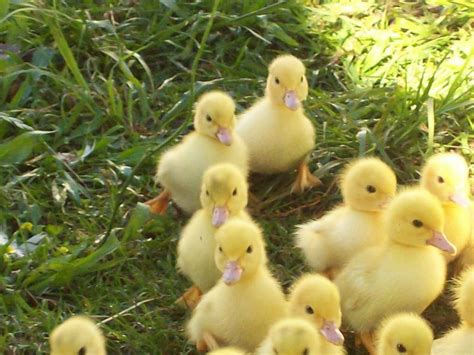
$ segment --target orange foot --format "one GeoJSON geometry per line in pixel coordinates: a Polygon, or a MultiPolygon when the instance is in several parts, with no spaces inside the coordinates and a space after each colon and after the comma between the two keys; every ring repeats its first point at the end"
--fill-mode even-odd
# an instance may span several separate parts
{"type": "Polygon", "coordinates": [[[319,186],[323,183],[319,179],[311,173],[306,163],[303,161],[298,167],[298,174],[296,180],[293,185],[291,191],[293,193],[302,193],[305,189],[319,186]]]}
{"type": "Polygon", "coordinates": [[[370,355],[376,355],[376,351],[374,345],[372,334],[371,332],[361,332],[360,335],[360,339],[362,342],[362,343],[370,355]]]}
{"type": "Polygon", "coordinates": [[[179,305],[189,309],[192,310],[197,306],[200,301],[202,294],[201,290],[196,286],[192,286],[192,287],[185,291],[183,294],[175,303],[179,305]]]}
{"type": "Polygon", "coordinates": [[[165,190],[164,190],[156,197],[144,203],[149,206],[150,211],[155,214],[163,215],[166,211],[168,206],[171,195],[169,191],[165,190]]]}
{"type": "Polygon", "coordinates": [[[215,350],[219,348],[219,345],[213,335],[209,332],[205,331],[202,336],[202,338],[198,341],[196,345],[196,349],[200,352],[205,352],[215,350]]]}

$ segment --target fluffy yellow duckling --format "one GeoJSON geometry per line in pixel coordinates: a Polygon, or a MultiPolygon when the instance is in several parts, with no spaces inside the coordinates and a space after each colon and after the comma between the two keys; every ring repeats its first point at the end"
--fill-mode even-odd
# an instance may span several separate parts
{"type": "Polygon", "coordinates": [[[300,317],[305,319],[315,326],[318,331],[321,353],[327,355],[342,355],[346,353],[343,346],[344,338],[339,329],[341,323],[340,296],[336,285],[325,277],[317,274],[306,274],[299,278],[292,287],[289,297],[289,312],[291,317],[300,317]]]}
{"type": "MultiPolygon", "coordinates": [[[[441,201],[445,216],[445,224],[444,231],[449,241],[455,245],[459,256],[468,243],[471,232],[471,216],[469,208],[470,203],[469,198],[469,170],[466,161],[461,155],[454,153],[439,153],[430,157],[423,168],[421,176],[421,185],[432,193],[441,201]]],[[[450,262],[455,256],[445,255],[450,262]]]]}
{"type": "Polygon", "coordinates": [[[147,202],[153,212],[163,214],[171,197],[177,205],[187,213],[192,213],[200,208],[200,191],[203,175],[207,168],[215,164],[226,162],[233,164],[240,169],[243,175],[247,177],[248,169],[248,153],[244,142],[234,131],[236,121],[234,113],[235,105],[231,97],[222,92],[212,91],[201,96],[197,102],[194,120],[195,131],[187,135],[181,143],[170,149],[161,156],[157,169],[157,180],[163,188],[163,192],[157,197],[147,202]]]}
{"type": "Polygon", "coordinates": [[[397,184],[395,175],[391,168],[379,159],[372,157],[359,159],[348,165],[341,176],[341,189],[344,203],[327,214],[323,218],[309,222],[300,226],[296,233],[296,244],[302,251],[308,264],[317,272],[323,272],[332,278],[336,272],[356,254],[365,248],[382,244],[386,238],[383,232],[383,211],[390,200],[395,196],[397,184]]]}
{"type": "Polygon", "coordinates": [[[271,328],[268,335],[256,352],[256,355],[310,355],[327,354],[320,350],[319,341],[316,330],[308,321],[302,319],[292,318],[288,318],[275,323],[271,328]]]}
{"type": "Polygon", "coordinates": [[[223,273],[222,279],[207,293],[202,298],[195,310],[187,327],[191,341],[197,344],[197,348],[201,351],[207,348],[214,350],[221,345],[228,346],[236,346],[248,351],[253,351],[264,339],[272,324],[287,315],[287,306],[285,297],[279,284],[269,271],[266,265],[267,261],[262,233],[260,229],[253,223],[237,219],[232,219],[219,228],[215,235],[217,245],[215,253],[215,259],[217,266],[223,273]]]}
{"type": "Polygon", "coordinates": [[[92,320],[83,316],[75,316],[70,318],[54,329],[51,334],[49,341],[50,341],[51,355],[75,355],[82,354],[105,355],[106,353],[105,340],[101,331],[92,320]]]}
{"type": "Polygon", "coordinates": [[[452,355],[456,354],[470,355],[474,355],[474,268],[472,267],[463,272],[458,280],[455,290],[455,307],[462,321],[461,325],[440,339],[435,340],[432,353],[434,355],[452,355]]]}
{"type": "Polygon", "coordinates": [[[247,184],[245,178],[237,167],[228,163],[214,165],[208,169],[203,176],[203,182],[201,190],[201,202],[203,208],[195,213],[183,230],[177,247],[178,253],[177,265],[181,272],[188,276],[195,285],[183,295],[182,299],[190,308],[194,308],[201,294],[206,292],[216,284],[222,273],[217,267],[214,260],[215,242],[214,234],[218,228],[231,218],[239,218],[250,220],[250,216],[244,210],[247,204],[247,184]]]}
{"type": "Polygon", "coordinates": [[[334,280],[341,294],[343,316],[349,325],[359,333],[364,344],[373,355],[374,351],[372,340],[372,331],[385,316],[400,312],[412,312],[420,314],[442,291],[446,277],[446,263],[443,256],[436,248],[453,254],[457,251],[442,232],[444,225],[444,217],[442,208],[437,198],[424,189],[412,187],[396,196],[387,209],[387,220],[386,225],[388,240],[384,246],[367,249],[354,257],[334,280]]]}
{"type": "Polygon", "coordinates": [[[225,347],[223,348],[222,348],[209,352],[208,355],[245,355],[246,353],[242,350],[238,348],[232,347],[225,347]]]}
{"type": "Polygon", "coordinates": [[[308,85],[305,75],[305,66],[299,59],[290,55],[283,55],[276,58],[269,66],[269,74],[267,80],[265,97],[256,103],[240,117],[237,126],[237,131],[249,148],[251,170],[260,173],[269,174],[285,172],[298,167],[298,177],[293,187],[293,191],[301,192],[306,188],[320,184],[319,180],[311,174],[307,166],[308,157],[315,144],[315,130],[310,120],[305,116],[302,105],[308,94],[308,85]]]}
{"type": "Polygon", "coordinates": [[[433,341],[433,333],[430,327],[425,320],[416,314],[402,313],[393,316],[384,321],[381,326],[377,336],[377,355],[398,355],[402,354],[413,355],[430,355],[433,341]]]}

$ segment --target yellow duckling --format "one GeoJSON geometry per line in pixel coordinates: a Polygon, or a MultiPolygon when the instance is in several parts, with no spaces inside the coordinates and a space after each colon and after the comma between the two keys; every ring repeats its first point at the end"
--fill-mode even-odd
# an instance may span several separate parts
{"type": "Polygon", "coordinates": [[[157,197],[147,202],[153,212],[163,214],[171,197],[177,205],[187,213],[192,213],[200,208],[200,190],[202,182],[202,177],[207,168],[218,163],[228,162],[235,165],[246,178],[248,171],[248,156],[245,144],[242,139],[233,131],[236,123],[235,114],[235,104],[231,97],[221,91],[212,91],[201,96],[197,103],[194,121],[195,132],[188,134],[181,143],[170,149],[161,156],[157,169],[157,181],[163,186],[163,192],[157,197]]]}
{"type": "Polygon", "coordinates": [[[278,282],[270,273],[266,265],[267,261],[262,233],[260,229],[253,223],[233,218],[217,230],[215,236],[217,245],[215,253],[215,259],[217,266],[223,273],[222,278],[209,292],[204,295],[197,306],[187,327],[190,340],[197,345],[198,350],[202,351],[208,348],[213,350],[221,346],[236,346],[248,351],[252,351],[262,342],[273,323],[287,315],[287,306],[284,294],[278,282]]]}
{"type": "Polygon", "coordinates": [[[238,348],[232,347],[223,347],[225,348],[220,348],[216,350],[209,352],[208,355],[245,355],[246,353],[242,350],[238,348]]]}
{"type": "Polygon", "coordinates": [[[267,337],[257,350],[256,355],[312,355],[327,354],[320,350],[319,341],[316,330],[311,324],[311,323],[303,319],[291,318],[281,320],[272,326],[267,337]]]}
{"type": "Polygon", "coordinates": [[[308,94],[308,85],[305,75],[305,66],[300,60],[291,55],[283,55],[276,58],[269,66],[269,74],[267,80],[265,96],[240,116],[237,126],[237,131],[249,148],[251,170],[260,173],[269,174],[285,172],[298,167],[298,176],[292,191],[300,192],[307,188],[320,184],[319,180],[311,174],[307,165],[308,158],[315,145],[315,130],[311,122],[305,115],[302,105],[308,94]]]}
{"type": "Polygon", "coordinates": [[[461,325],[457,328],[451,331],[446,335],[440,339],[435,340],[432,355],[452,355],[457,354],[470,355],[474,355],[474,268],[472,267],[463,272],[457,283],[455,290],[455,307],[462,321],[461,325]]]}
{"type": "MultiPolygon", "coordinates": [[[[469,193],[469,169],[465,160],[461,155],[454,153],[439,153],[430,157],[423,168],[421,176],[421,185],[432,193],[441,201],[445,216],[445,223],[444,232],[450,242],[456,246],[459,255],[468,243],[471,232],[471,216],[469,208],[470,202],[468,197],[469,193]]],[[[445,255],[449,261],[453,260],[454,256],[445,255]]]]}
{"type": "Polygon", "coordinates": [[[51,334],[49,339],[51,351],[51,355],[75,355],[82,354],[105,355],[106,351],[105,340],[101,331],[92,320],[84,316],[75,316],[70,318],[54,329],[51,334]]]}
{"type": "Polygon", "coordinates": [[[372,157],[359,159],[348,165],[341,177],[341,189],[344,203],[327,214],[323,218],[309,222],[300,226],[296,233],[296,244],[302,251],[308,264],[317,272],[323,272],[332,279],[334,274],[356,254],[365,248],[382,244],[386,238],[383,232],[383,212],[389,201],[395,196],[397,184],[395,175],[391,168],[379,159],[372,157]]]}
{"type": "Polygon", "coordinates": [[[218,280],[222,274],[214,262],[215,241],[214,234],[218,228],[231,218],[239,218],[250,220],[250,216],[244,210],[247,204],[247,184],[245,178],[237,167],[228,163],[214,165],[208,169],[203,176],[203,182],[201,190],[201,202],[203,208],[195,213],[183,230],[177,247],[178,253],[177,265],[181,272],[190,278],[195,286],[189,290],[183,295],[182,299],[189,308],[194,308],[201,294],[207,292],[218,280]]]}
{"type": "Polygon", "coordinates": [[[385,316],[400,312],[412,312],[420,314],[442,291],[446,277],[446,264],[443,256],[435,247],[452,254],[456,252],[455,248],[446,238],[442,232],[444,225],[444,217],[442,208],[438,200],[426,190],[419,188],[411,188],[397,195],[388,207],[386,225],[388,240],[384,246],[367,249],[354,257],[334,280],[341,294],[343,316],[346,322],[361,335],[361,339],[371,354],[375,353],[373,346],[371,332],[385,316]]]}
{"type": "Polygon", "coordinates": [[[342,316],[340,308],[340,299],[339,292],[335,284],[323,276],[316,274],[306,274],[299,278],[292,287],[289,297],[289,312],[291,317],[298,317],[306,319],[314,325],[318,331],[318,336],[320,345],[321,353],[327,355],[342,355],[346,353],[343,346],[344,338],[339,329],[342,316]]]}
{"type": "Polygon", "coordinates": [[[381,326],[377,336],[377,355],[398,355],[402,354],[417,355],[430,355],[433,341],[433,333],[430,327],[425,320],[416,314],[404,313],[393,315],[384,321],[381,326]]]}

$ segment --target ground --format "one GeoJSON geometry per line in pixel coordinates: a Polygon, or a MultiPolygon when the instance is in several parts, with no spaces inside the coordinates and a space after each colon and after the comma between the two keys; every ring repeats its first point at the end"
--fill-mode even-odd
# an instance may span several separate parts
{"type": "MultiPolygon", "coordinates": [[[[263,94],[267,63],[279,53],[292,53],[305,61],[310,91],[305,107],[317,130],[316,148],[309,164],[324,185],[300,196],[287,193],[295,173],[269,177],[251,177],[251,191],[265,203],[252,211],[265,231],[272,270],[286,288],[305,270],[300,254],[294,249],[292,235],[295,225],[322,213],[341,201],[336,179],[339,169],[353,157],[372,154],[382,158],[395,169],[400,184],[415,184],[421,163],[434,151],[457,150],[473,163],[474,116],[472,98],[474,78],[472,29],[474,9],[468,0],[448,1],[389,2],[385,5],[356,2],[276,2],[260,0],[233,2],[154,0],[51,2],[39,1],[0,2],[0,198],[0,238],[12,244],[0,246],[0,348],[8,354],[48,352],[47,336],[53,327],[76,312],[92,315],[107,335],[109,353],[193,353],[182,331],[189,314],[173,304],[190,283],[176,272],[176,242],[186,218],[171,208],[165,217],[151,217],[142,203],[160,191],[153,181],[156,161],[166,148],[176,143],[190,128],[193,99],[210,88],[226,90],[236,99],[239,113],[263,94]],[[31,237],[28,251],[23,244],[31,237]]],[[[457,322],[446,295],[426,312],[437,336],[457,322]]],[[[349,354],[362,354],[348,337],[349,354]]]]}

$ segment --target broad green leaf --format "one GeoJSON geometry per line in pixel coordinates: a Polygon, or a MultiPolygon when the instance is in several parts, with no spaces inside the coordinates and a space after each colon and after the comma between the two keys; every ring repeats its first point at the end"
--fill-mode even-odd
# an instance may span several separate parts
{"type": "Polygon", "coordinates": [[[7,142],[0,145],[0,165],[18,164],[29,158],[35,148],[40,144],[41,140],[41,136],[46,134],[53,133],[46,131],[30,131],[21,134],[7,142]]]}
{"type": "Polygon", "coordinates": [[[148,206],[145,204],[139,202],[134,209],[126,226],[124,231],[123,242],[125,242],[132,238],[136,237],[139,229],[143,227],[146,222],[152,218],[152,215],[148,206]]]}

